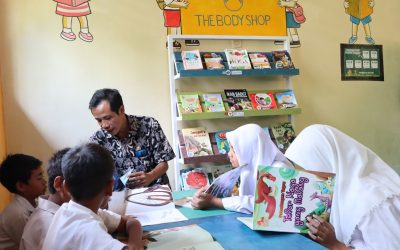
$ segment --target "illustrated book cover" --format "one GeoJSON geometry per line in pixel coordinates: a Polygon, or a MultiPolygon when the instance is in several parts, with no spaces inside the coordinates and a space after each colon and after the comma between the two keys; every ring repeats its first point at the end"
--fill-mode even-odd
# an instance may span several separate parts
{"type": "Polygon", "coordinates": [[[218,176],[211,184],[206,190],[205,192],[212,195],[213,196],[218,198],[222,198],[227,197],[233,195],[237,195],[238,193],[237,185],[242,169],[248,165],[244,165],[235,168],[218,176]]]}
{"type": "Polygon", "coordinates": [[[197,94],[180,94],[179,96],[181,103],[181,108],[182,108],[181,112],[184,113],[198,113],[202,112],[202,109],[200,103],[199,95],[197,94]]]}
{"type": "Polygon", "coordinates": [[[195,128],[186,128],[182,129],[182,133],[184,141],[185,147],[188,157],[192,157],[209,155],[213,155],[213,153],[211,143],[209,136],[209,134],[206,129],[205,127],[199,127],[195,128]]]}
{"type": "Polygon", "coordinates": [[[206,112],[221,112],[225,111],[225,109],[223,101],[221,94],[217,93],[211,93],[207,94],[204,94],[202,95],[204,103],[205,111],[206,112]]]}
{"type": "Polygon", "coordinates": [[[192,169],[183,169],[180,171],[182,183],[183,190],[199,189],[200,188],[209,185],[210,181],[211,178],[212,180],[212,175],[208,173],[202,168],[196,168],[192,169]]]}
{"type": "Polygon", "coordinates": [[[253,69],[267,69],[271,68],[267,55],[263,53],[255,52],[249,52],[248,54],[251,61],[251,63],[253,67],[253,69]]]}
{"type": "Polygon", "coordinates": [[[215,137],[219,153],[222,154],[227,154],[229,151],[230,147],[226,137],[226,133],[230,131],[231,130],[220,130],[215,132],[215,137]]]}
{"type": "Polygon", "coordinates": [[[144,241],[145,249],[150,250],[187,250],[191,249],[200,250],[223,250],[224,248],[216,241],[215,241],[210,233],[198,225],[193,224],[184,226],[157,230],[147,232],[143,232],[143,237],[144,241]]]}
{"type": "Polygon", "coordinates": [[[280,50],[282,51],[272,51],[272,55],[274,63],[276,69],[289,69],[294,68],[294,65],[290,56],[289,52],[285,50],[280,50]]]}
{"type": "Polygon", "coordinates": [[[275,93],[276,100],[278,108],[282,109],[293,108],[297,107],[297,102],[293,91],[291,89],[290,91],[278,92],[275,93]]]}
{"type": "Polygon", "coordinates": [[[209,53],[204,53],[203,56],[207,71],[208,70],[221,70],[225,69],[225,65],[223,63],[223,59],[221,55],[217,53],[211,52],[209,53]]]}
{"type": "Polygon", "coordinates": [[[199,50],[192,50],[190,51],[182,51],[181,53],[183,65],[185,70],[202,70],[203,68],[203,66],[199,50]]]}
{"type": "Polygon", "coordinates": [[[230,110],[231,111],[252,110],[252,108],[251,101],[249,97],[246,89],[226,89],[224,90],[227,100],[228,106],[230,110]]]}
{"type": "Polygon", "coordinates": [[[252,93],[251,92],[250,97],[252,104],[253,108],[257,110],[275,109],[277,107],[276,104],[274,96],[272,92],[267,92],[269,93],[252,93]]]}
{"type": "Polygon", "coordinates": [[[229,68],[230,69],[238,69],[236,70],[243,69],[252,69],[249,57],[247,51],[247,50],[227,49],[225,49],[225,52],[229,68]]]}
{"type": "Polygon", "coordinates": [[[258,169],[255,200],[253,217],[240,217],[238,219],[254,230],[305,233],[309,230],[306,224],[306,217],[315,214],[328,221],[332,202],[335,178],[333,174],[325,173],[331,177],[321,177],[311,173],[295,169],[285,168],[279,168],[267,166],[259,166],[258,169]]]}
{"type": "Polygon", "coordinates": [[[284,153],[289,146],[293,141],[295,138],[295,132],[291,123],[287,123],[279,124],[275,124],[271,126],[271,137],[276,144],[279,149],[284,153]]]}

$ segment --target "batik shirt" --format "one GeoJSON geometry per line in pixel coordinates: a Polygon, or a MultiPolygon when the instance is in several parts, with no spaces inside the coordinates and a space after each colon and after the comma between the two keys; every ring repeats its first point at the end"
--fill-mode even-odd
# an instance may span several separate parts
{"type": "MultiPolygon", "coordinates": [[[[165,135],[158,121],[152,117],[127,115],[129,127],[128,137],[120,139],[102,129],[98,130],[90,139],[90,141],[101,145],[111,152],[111,154],[115,162],[116,170],[115,177],[116,181],[128,171],[137,172],[142,171],[149,172],[156,167],[159,163],[168,161],[174,159],[175,155],[172,148],[167,140],[165,135]]],[[[169,183],[167,175],[165,174],[149,185],[160,184],[167,184],[169,183]]],[[[118,186],[114,186],[115,189],[120,189],[120,185],[118,186]]]]}

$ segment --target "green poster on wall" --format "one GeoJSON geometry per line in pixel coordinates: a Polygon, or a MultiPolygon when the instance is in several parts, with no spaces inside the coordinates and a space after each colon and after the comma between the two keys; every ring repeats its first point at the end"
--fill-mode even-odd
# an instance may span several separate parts
{"type": "Polygon", "coordinates": [[[342,81],[366,80],[367,81],[384,81],[383,55],[382,49],[382,45],[351,44],[341,44],[340,48],[341,50],[341,77],[342,81]]]}

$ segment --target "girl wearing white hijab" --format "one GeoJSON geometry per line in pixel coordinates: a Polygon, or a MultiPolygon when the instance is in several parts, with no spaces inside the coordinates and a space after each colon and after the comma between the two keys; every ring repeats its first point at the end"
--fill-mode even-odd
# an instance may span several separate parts
{"type": "Polygon", "coordinates": [[[232,167],[244,166],[241,171],[240,177],[239,196],[235,196],[223,198],[217,198],[205,193],[206,187],[199,189],[192,199],[192,206],[196,209],[201,209],[213,207],[250,214],[253,213],[254,203],[254,199],[257,177],[257,168],[259,165],[280,167],[286,167],[293,168],[293,166],[284,156],[275,145],[272,141],[268,133],[259,126],[255,124],[246,124],[230,132],[226,132],[226,136],[230,145],[230,150],[228,154],[232,167]]]}
{"type": "Polygon", "coordinates": [[[324,222],[317,216],[309,219],[310,237],[330,249],[346,249],[350,248],[363,249],[400,249],[400,176],[372,151],[345,134],[332,127],[325,125],[313,125],[304,129],[297,137],[287,150],[285,156],[304,169],[314,171],[335,173],[336,177],[333,201],[331,209],[330,223],[324,222]]]}

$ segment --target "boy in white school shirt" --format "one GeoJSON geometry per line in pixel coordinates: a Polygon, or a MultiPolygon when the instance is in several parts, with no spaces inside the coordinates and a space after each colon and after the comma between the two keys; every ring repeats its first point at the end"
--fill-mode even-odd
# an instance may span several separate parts
{"type": "Polygon", "coordinates": [[[118,227],[122,231],[126,231],[128,235],[128,242],[125,244],[113,238],[107,231],[106,223],[101,219],[99,208],[105,198],[112,194],[113,182],[114,162],[109,152],[101,146],[93,143],[88,143],[71,149],[65,154],[62,160],[62,171],[64,178],[64,187],[70,193],[72,200],[62,205],[55,214],[49,228],[43,244],[43,250],[65,249],[143,249],[142,236],[142,229],[139,221],[131,217],[122,220],[118,227]]]}
{"type": "Polygon", "coordinates": [[[46,192],[46,182],[43,176],[43,171],[41,167],[41,161],[32,156],[21,154],[14,154],[12,155],[8,155],[5,160],[1,163],[0,172],[0,181],[14,196],[12,201],[0,215],[0,249],[7,250],[18,249],[20,241],[26,222],[36,206],[36,198],[46,192]]]}

